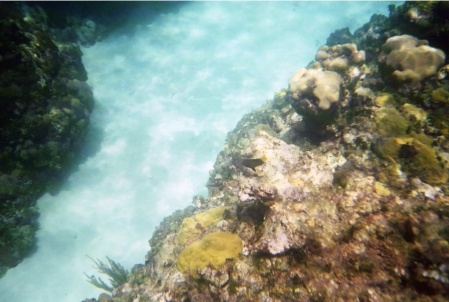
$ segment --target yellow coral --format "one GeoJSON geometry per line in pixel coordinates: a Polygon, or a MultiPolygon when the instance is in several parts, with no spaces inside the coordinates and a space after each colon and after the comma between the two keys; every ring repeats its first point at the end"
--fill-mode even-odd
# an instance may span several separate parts
{"type": "Polygon", "coordinates": [[[395,160],[396,161],[398,159],[401,146],[405,144],[410,143],[414,140],[410,138],[389,138],[383,143],[382,148],[382,154],[384,158],[390,159],[390,158],[395,160]]]}
{"type": "Polygon", "coordinates": [[[223,215],[224,211],[230,208],[229,206],[221,206],[223,207],[218,207],[210,209],[205,212],[195,215],[195,219],[200,223],[203,228],[206,228],[210,226],[210,225],[219,221],[223,218],[223,215]]]}
{"type": "Polygon", "coordinates": [[[436,151],[431,147],[414,140],[412,146],[416,153],[417,154],[413,157],[409,167],[411,173],[419,177],[424,181],[428,183],[437,185],[446,183],[448,179],[448,175],[443,167],[438,160],[436,151]]]}
{"type": "Polygon", "coordinates": [[[438,88],[438,89],[432,91],[431,96],[433,102],[438,103],[449,103],[449,92],[442,88],[438,88]]]}
{"type": "Polygon", "coordinates": [[[227,259],[235,258],[242,252],[242,241],[238,235],[228,232],[216,232],[205,235],[200,241],[195,242],[184,249],[180,254],[177,261],[177,266],[180,271],[190,274],[194,278],[199,278],[198,270],[203,269],[210,265],[217,269],[224,265],[227,259]]]}
{"type": "Polygon", "coordinates": [[[375,192],[381,196],[390,196],[391,194],[390,190],[387,188],[381,183],[377,181],[376,181],[374,185],[374,188],[375,192]]]}
{"type": "Polygon", "coordinates": [[[375,102],[376,106],[381,107],[395,106],[395,101],[394,96],[388,93],[383,93],[376,98],[375,102]]]}
{"type": "Polygon", "coordinates": [[[224,211],[230,208],[227,206],[223,206],[210,209],[204,212],[198,214],[193,217],[188,217],[184,219],[178,232],[175,238],[175,244],[182,245],[188,242],[202,233],[202,229],[206,229],[211,225],[221,220],[222,220],[224,211]]]}
{"type": "Polygon", "coordinates": [[[424,122],[427,118],[427,113],[426,111],[411,104],[407,103],[406,103],[402,105],[400,109],[404,117],[413,122],[424,122]]]}

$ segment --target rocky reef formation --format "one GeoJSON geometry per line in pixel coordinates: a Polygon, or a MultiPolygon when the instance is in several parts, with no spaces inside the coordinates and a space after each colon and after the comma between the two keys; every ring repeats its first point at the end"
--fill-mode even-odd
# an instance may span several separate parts
{"type": "MultiPolygon", "coordinates": [[[[128,3],[124,2],[91,3],[85,2],[44,2],[37,1],[24,3],[14,2],[0,3],[0,67],[2,72],[0,76],[0,279],[8,268],[16,266],[21,260],[32,252],[36,244],[35,233],[38,227],[38,212],[35,201],[45,192],[57,193],[59,186],[82,159],[94,152],[96,147],[92,144],[86,147],[85,142],[89,127],[89,120],[94,104],[92,91],[86,83],[87,75],[81,60],[82,53],[79,45],[90,46],[106,37],[118,29],[131,34],[139,24],[147,23],[150,18],[168,10],[172,10],[181,4],[154,2],[128,3]],[[133,16],[131,21],[129,15],[133,16]]],[[[100,140],[100,134],[94,131],[89,131],[93,139],[97,145],[100,140]]]]}
{"type": "Polygon", "coordinates": [[[35,233],[38,227],[36,201],[44,192],[56,192],[59,185],[75,162],[88,130],[89,117],[94,105],[92,90],[86,83],[87,75],[81,61],[81,51],[78,45],[71,43],[63,43],[48,34],[46,15],[40,8],[33,9],[18,3],[0,3],[0,98],[0,278],[8,268],[16,266],[35,247],[35,233]]]}
{"type": "Polygon", "coordinates": [[[112,297],[102,296],[103,301],[409,301],[446,301],[449,297],[449,197],[448,172],[449,150],[449,66],[445,64],[447,50],[441,47],[449,32],[440,12],[449,10],[447,3],[409,3],[391,8],[390,17],[376,16],[352,35],[347,29],[336,31],[318,51],[314,62],[294,75],[289,82],[289,88],[281,90],[265,106],[244,116],[235,129],[229,133],[223,150],[218,156],[208,183],[208,198],[197,196],[191,206],[166,218],[153,234],[146,263],[133,268],[126,283],[114,290],[112,297]]]}

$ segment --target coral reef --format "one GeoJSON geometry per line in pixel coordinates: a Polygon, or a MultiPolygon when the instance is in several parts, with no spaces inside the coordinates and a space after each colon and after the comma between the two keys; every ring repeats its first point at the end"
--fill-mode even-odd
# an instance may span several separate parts
{"type": "Polygon", "coordinates": [[[45,13],[40,9],[30,9],[25,5],[17,3],[1,3],[0,37],[0,68],[2,72],[0,76],[0,256],[0,278],[7,269],[16,265],[35,248],[38,211],[36,207],[36,199],[45,192],[56,192],[59,185],[75,163],[87,132],[90,114],[94,105],[92,92],[86,82],[87,76],[81,61],[81,51],[77,45],[70,43],[61,43],[49,36],[45,13]]]}
{"type": "Polygon", "coordinates": [[[113,291],[112,301],[446,301],[449,297],[449,186],[448,182],[449,132],[447,93],[449,89],[448,68],[444,64],[446,49],[436,50],[432,48],[436,32],[444,34],[445,23],[438,10],[446,8],[446,4],[408,2],[398,7],[390,6],[390,18],[376,15],[353,35],[347,29],[332,33],[327,45],[318,50],[314,61],[291,78],[288,89],[282,89],[262,107],[244,116],[233,131],[228,134],[223,150],[218,156],[208,182],[208,197],[194,197],[194,206],[176,212],[161,223],[150,240],[151,247],[145,264],[137,265],[131,271],[128,282],[113,291]],[[430,60],[416,64],[406,60],[420,60],[415,51],[430,32],[429,45],[421,49],[432,52],[430,60]],[[403,56],[391,55],[396,51],[404,51],[403,56]],[[418,24],[408,31],[410,21],[418,24]]]}

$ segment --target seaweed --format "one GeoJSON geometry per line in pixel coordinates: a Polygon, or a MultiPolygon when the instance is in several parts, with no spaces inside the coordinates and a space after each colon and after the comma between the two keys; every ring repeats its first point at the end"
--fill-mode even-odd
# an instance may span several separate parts
{"type": "Polygon", "coordinates": [[[95,264],[94,268],[99,272],[108,276],[109,276],[109,280],[111,287],[100,278],[93,275],[89,276],[85,273],[86,276],[91,284],[98,288],[111,292],[116,288],[120,287],[122,285],[128,281],[129,271],[124,268],[120,263],[114,261],[106,256],[107,260],[108,260],[109,264],[105,263],[98,259],[96,260],[88,256],[95,264]]]}

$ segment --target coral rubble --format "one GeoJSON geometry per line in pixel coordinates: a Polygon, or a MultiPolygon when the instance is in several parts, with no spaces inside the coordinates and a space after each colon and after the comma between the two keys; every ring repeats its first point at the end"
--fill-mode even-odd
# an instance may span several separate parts
{"type": "Polygon", "coordinates": [[[319,49],[314,61],[291,78],[288,90],[282,89],[262,108],[244,116],[233,131],[229,133],[223,150],[218,156],[208,182],[208,198],[195,198],[194,205],[167,217],[156,230],[150,242],[151,247],[145,265],[136,265],[131,272],[127,283],[114,289],[112,301],[432,301],[446,301],[449,297],[449,189],[448,181],[449,142],[448,101],[449,81],[444,64],[446,49],[436,50],[431,42],[439,40],[433,35],[442,24],[438,9],[444,4],[406,3],[397,8],[391,7],[390,17],[375,16],[353,35],[348,30],[340,30],[331,35],[327,45],[319,49]],[[425,43],[426,33],[431,33],[433,40],[425,43]],[[407,22],[417,23],[408,32],[407,22]],[[425,57],[416,54],[422,50],[425,57]]]}

